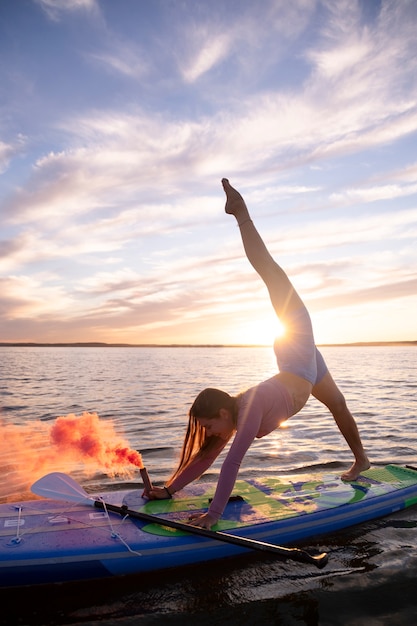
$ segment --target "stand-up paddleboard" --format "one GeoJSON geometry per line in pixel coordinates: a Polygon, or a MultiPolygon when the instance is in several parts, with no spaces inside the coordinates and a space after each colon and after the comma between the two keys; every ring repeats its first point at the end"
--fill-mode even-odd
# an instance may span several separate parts
{"type": "Polygon", "coordinates": [[[233,499],[228,504],[223,517],[212,532],[183,528],[190,514],[206,510],[214,494],[215,484],[198,482],[177,493],[172,500],[146,501],[140,495],[143,490],[111,492],[93,496],[88,494],[65,474],[50,474],[39,480],[32,488],[36,494],[48,495],[48,499],[0,505],[0,587],[91,579],[172,568],[232,556],[253,548],[274,552],[283,557],[323,566],[327,558],[324,554],[313,556],[297,548],[288,547],[301,540],[312,539],[357,524],[384,516],[417,503],[417,470],[388,464],[389,466],[367,470],[354,482],[346,483],[333,473],[296,475],[236,482],[233,499]]]}

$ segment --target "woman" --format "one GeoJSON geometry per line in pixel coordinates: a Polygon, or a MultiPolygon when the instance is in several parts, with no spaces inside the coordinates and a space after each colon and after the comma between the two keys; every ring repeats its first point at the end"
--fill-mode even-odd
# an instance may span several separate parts
{"type": "Polygon", "coordinates": [[[253,441],[270,433],[303,408],[311,394],[328,407],[353,453],[355,459],[350,469],[341,476],[343,480],[355,480],[361,472],[369,468],[370,464],[362,445],[356,423],[347,406],[344,398],[328,371],[322,356],[315,346],[310,318],[306,308],[284,271],[273,260],[252,221],[243,198],[229,183],[226,178],[222,182],[226,197],[225,213],[234,215],[239,226],[243,244],[248,260],[266,284],[274,310],[285,328],[285,335],[274,343],[275,352],[280,373],[235,397],[216,389],[206,389],[197,396],[189,412],[189,423],[178,468],[163,488],[154,487],[151,491],[145,491],[144,495],[152,499],[170,499],[174,493],[196,479],[208,469],[234,434],[233,442],[222,466],[216,491],[207,513],[194,516],[192,523],[203,528],[211,528],[221,516],[233,489],[242,459],[253,441]]]}

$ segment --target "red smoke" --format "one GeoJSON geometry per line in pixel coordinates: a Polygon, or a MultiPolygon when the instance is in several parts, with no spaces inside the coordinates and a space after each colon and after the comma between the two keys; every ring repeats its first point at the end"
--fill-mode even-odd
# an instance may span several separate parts
{"type": "Polygon", "coordinates": [[[57,418],[52,425],[48,422],[34,421],[21,425],[12,425],[0,419],[0,502],[32,499],[33,495],[30,491],[30,485],[46,473],[57,471],[66,473],[83,472],[87,475],[101,470],[110,476],[121,475],[130,478],[134,472],[133,467],[143,468],[141,454],[130,448],[128,442],[118,435],[111,419],[100,420],[96,413],[84,413],[79,416],[71,414],[57,418]]]}
{"type": "Polygon", "coordinates": [[[136,451],[131,449],[126,442],[115,433],[112,422],[106,421],[100,421],[97,413],[84,413],[80,416],[70,415],[58,417],[50,432],[51,442],[65,453],[70,453],[81,461],[94,461],[101,466],[116,471],[129,464],[134,465],[139,468],[143,468],[142,456],[136,451]]]}

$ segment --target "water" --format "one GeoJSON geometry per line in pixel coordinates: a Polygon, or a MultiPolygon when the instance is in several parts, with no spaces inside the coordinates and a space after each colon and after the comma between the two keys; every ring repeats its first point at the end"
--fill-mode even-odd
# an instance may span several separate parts
{"type": "MultiPolygon", "coordinates": [[[[415,598],[417,507],[304,546],[330,551],[330,564],[319,573],[296,563],[282,563],[271,557],[252,555],[208,566],[188,568],[183,571],[88,585],[66,585],[51,589],[25,590],[26,602],[21,602],[22,592],[16,593],[19,608],[5,618],[4,624],[120,624],[190,624],[198,620],[200,624],[293,624],[348,625],[413,624],[417,605],[415,598]]],[[[136,471],[112,474],[102,467],[55,459],[51,467],[41,463],[48,450],[47,431],[59,415],[96,412],[102,422],[112,423],[118,435],[125,438],[133,449],[139,450],[154,482],[163,481],[173,468],[184,432],[187,411],[195,395],[206,386],[220,387],[234,394],[277,372],[271,348],[36,348],[2,347],[0,353],[2,443],[0,469],[3,479],[0,491],[1,501],[30,498],[30,484],[46,471],[57,470],[69,472],[88,489],[136,487],[140,481],[136,471]]],[[[417,412],[416,347],[331,347],[321,350],[357,421],[366,448],[374,466],[395,463],[417,465],[417,412]]],[[[252,444],[241,470],[242,477],[303,472],[324,468],[341,471],[349,466],[352,457],[327,410],[312,398],[300,414],[290,419],[287,426],[252,444]]],[[[203,479],[215,480],[221,464],[218,460],[203,479]]]]}

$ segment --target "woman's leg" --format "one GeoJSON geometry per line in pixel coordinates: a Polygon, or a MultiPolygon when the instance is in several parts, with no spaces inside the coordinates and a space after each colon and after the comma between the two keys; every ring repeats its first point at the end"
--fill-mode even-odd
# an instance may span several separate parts
{"type": "Polygon", "coordinates": [[[348,444],[355,458],[354,462],[349,470],[341,475],[341,478],[348,481],[355,480],[363,470],[364,471],[370,467],[370,463],[363,447],[358,429],[355,421],[350,411],[347,406],[344,396],[336,384],[329,372],[327,372],[320,382],[312,387],[312,394],[330,410],[340,431],[348,444]]]}
{"type": "Polygon", "coordinates": [[[286,315],[304,306],[301,300],[287,276],[280,266],[272,258],[251,219],[245,203],[240,193],[232,187],[227,179],[223,179],[222,184],[227,197],[225,209],[226,213],[233,214],[238,222],[244,247],[248,260],[266,284],[272,304],[277,315],[284,324],[286,315]]]}
{"type": "MultiPolygon", "coordinates": [[[[226,178],[221,181],[227,197],[225,211],[235,216],[239,226],[245,251],[248,259],[267,286],[273,306],[278,316],[285,325],[287,321],[287,342],[292,343],[292,321],[291,313],[305,307],[285,273],[274,260],[271,256],[252,222],[246,205],[241,195],[229,183],[226,178]]],[[[361,472],[369,468],[370,464],[362,445],[356,423],[346,404],[344,397],[328,371],[318,383],[313,385],[312,392],[315,397],[329,408],[339,428],[355,457],[355,461],[350,469],[341,476],[345,480],[355,480],[361,472]]],[[[300,353],[301,360],[305,356],[302,349],[300,353]]],[[[308,331],[304,337],[307,341],[308,331]]],[[[299,327],[296,332],[300,332],[299,327]]]]}
{"type": "Polygon", "coordinates": [[[225,209],[227,213],[234,215],[238,223],[243,244],[248,260],[262,279],[267,287],[274,310],[285,328],[285,334],[277,340],[274,345],[281,382],[285,385],[293,400],[295,413],[299,411],[307,401],[317,377],[316,350],[310,318],[308,312],[286,274],[271,256],[250,217],[245,203],[242,197],[229,183],[226,178],[222,182],[227,198],[225,209]]]}

